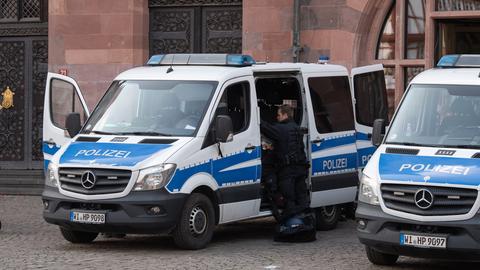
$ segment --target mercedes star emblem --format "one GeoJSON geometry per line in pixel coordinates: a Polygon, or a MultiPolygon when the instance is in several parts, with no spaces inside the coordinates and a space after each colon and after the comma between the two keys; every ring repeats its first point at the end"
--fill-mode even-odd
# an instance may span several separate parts
{"type": "Polygon", "coordinates": [[[415,193],[414,198],[414,199],[416,206],[423,210],[430,209],[428,208],[432,207],[434,199],[434,196],[429,190],[425,189],[420,189],[415,193]]]}
{"type": "Polygon", "coordinates": [[[85,171],[81,177],[81,182],[82,186],[86,189],[90,189],[93,188],[96,182],[96,178],[95,174],[91,171],[85,171]]]}

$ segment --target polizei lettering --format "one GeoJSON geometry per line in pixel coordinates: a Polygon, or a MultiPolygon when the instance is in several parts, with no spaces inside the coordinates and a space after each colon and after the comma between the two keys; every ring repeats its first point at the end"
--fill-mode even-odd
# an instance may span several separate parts
{"type": "Polygon", "coordinates": [[[80,156],[93,156],[93,157],[97,156],[102,157],[122,158],[126,158],[132,153],[128,151],[115,150],[111,150],[107,149],[106,150],[100,149],[92,149],[90,150],[79,150],[75,155],[75,157],[80,156]]]}
{"type": "Polygon", "coordinates": [[[468,175],[470,171],[469,167],[458,166],[448,165],[442,165],[422,164],[402,164],[399,170],[399,172],[407,171],[418,172],[433,172],[446,174],[461,175],[468,175]]]}
{"type": "Polygon", "coordinates": [[[328,160],[324,160],[323,163],[323,170],[335,170],[347,168],[348,164],[347,162],[347,158],[339,158],[341,159],[328,160]]]}

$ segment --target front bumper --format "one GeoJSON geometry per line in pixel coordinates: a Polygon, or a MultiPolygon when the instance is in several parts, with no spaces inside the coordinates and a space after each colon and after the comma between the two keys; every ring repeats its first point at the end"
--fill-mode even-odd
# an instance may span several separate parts
{"type": "Polygon", "coordinates": [[[98,200],[81,200],[65,196],[59,193],[58,190],[50,187],[45,187],[42,197],[43,202],[48,201],[48,207],[43,212],[43,217],[48,223],[55,224],[68,229],[82,231],[117,233],[128,233],[151,234],[170,232],[176,225],[179,220],[182,209],[188,194],[170,194],[164,189],[153,191],[132,192],[125,197],[112,199],[98,200]],[[106,213],[106,219],[105,224],[88,224],[72,222],[69,219],[71,210],[98,213],[106,213]],[[155,206],[160,206],[161,212],[155,215],[148,212],[149,208],[155,206]]]}
{"type": "Polygon", "coordinates": [[[357,234],[361,243],[383,253],[409,256],[416,257],[458,260],[476,260],[480,261],[480,215],[478,214],[471,219],[461,221],[439,222],[422,222],[405,219],[397,217],[387,214],[382,211],[380,206],[375,206],[359,202],[356,212],[356,217],[357,221],[362,220],[367,223],[365,227],[357,226],[357,234]],[[400,245],[400,232],[410,233],[437,235],[447,236],[447,249],[425,248],[420,248],[400,245]]]}

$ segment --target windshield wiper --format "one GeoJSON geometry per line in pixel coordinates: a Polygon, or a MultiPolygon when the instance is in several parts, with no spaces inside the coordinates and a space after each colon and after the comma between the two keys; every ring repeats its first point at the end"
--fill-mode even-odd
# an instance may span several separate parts
{"type": "Polygon", "coordinates": [[[389,144],[401,145],[410,146],[432,146],[434,145],[429,145],[416,143],[406,142],[389,142],[387,141],[384,143],[389,144]]]}
{"type": "Polygon", "coordinates": [[[146,131],[148,132],[123,132],[119,134],[122,135],[129,135],[146,136],[171,136],[170,134],[166,134],[157,132],[150,132],[146,131]]]}
{"type": "Polygon", "coordinates": [[[100,131],[93,130],[89,132],[91,133],[103,135],[118,135],[118,133],[114,133],[110,132],[100,131]]]}
{"type": "Polygon", "coordinates": [[[480,146],[478,145],[445,145],[445,147],[455,148],[470,149],[480,149],[480,146]]]}

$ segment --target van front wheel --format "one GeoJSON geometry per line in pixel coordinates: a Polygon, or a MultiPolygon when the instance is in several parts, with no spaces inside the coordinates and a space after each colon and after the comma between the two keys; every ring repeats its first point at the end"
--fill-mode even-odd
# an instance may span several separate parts
{"type": "Polygon", "coordinates": [[[392,265],[396,263],[399,257],[398,255],[388,254],[377,251],[372,248],[368,246],[366,246],[366,253],[368,258],[370,262],[376,265],[392,265]]]}
{"type": "Polygon", "coordinates": [[[173,232],[174,243],[181,248],[195,250],[204,248],[211,241],[215,224],[214,209],[211,201],[205,195],[197,193],[193,193],[188,198],[183,208],[179,222],[173,232]]]}
{"type": "Polygon", "coordinates": [[[91,232],[75,231],[60,227],[60,228],[63,238],[72,243],[90,243],[95,240],[99,233],[91,232]]]}
{"type": "Polygon", "coordinates": [[[325,231],[334,229],[337,225],[340,215],[340,208],[336,205],[332,205],[330,206],[326,206],[320,207],[315,209],[316,219],[316,226],[317,230],[325,231]]]}

